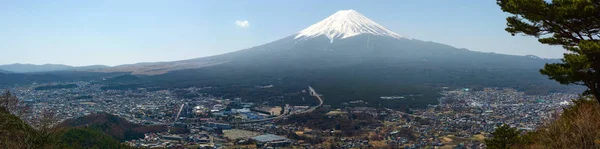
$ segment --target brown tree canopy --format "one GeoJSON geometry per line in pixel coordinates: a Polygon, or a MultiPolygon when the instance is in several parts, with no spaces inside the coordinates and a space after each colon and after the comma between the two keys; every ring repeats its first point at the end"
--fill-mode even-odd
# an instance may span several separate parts
{"type": "Polygon", "coordinates": [[[21,111],[19,107],[19,102],[18,98],[14,95],[8,90],[5,91],[5,92],[0,95],[0,110],[8,111],[9,112],[13,114],[18,115],[22,113],[22,109],[21,111]]]}

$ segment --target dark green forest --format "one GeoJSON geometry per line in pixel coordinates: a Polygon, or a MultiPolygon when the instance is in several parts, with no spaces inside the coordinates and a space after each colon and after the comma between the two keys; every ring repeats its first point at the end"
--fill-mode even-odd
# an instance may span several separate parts
{"type": "Polygon", "coordinates": [[[143,138],[145,133],[167,132],[167,127],[163,125],[143,125],[132,123],[124,119],[114,115],[106,113],[97,113],[81,117],[67,120],[58,125],[59,127],[70,128],[87,128],[97,130],[110,136],[114,139],[120,141],[124,141],[138,139],[143,138]]]}
{"type": "MultiPolygon", "coordinates": [[[[324,95],[325,103],[337,107],[341,106],[341,103],[358,100],[364,100],[369,104],[353,105],[348,106],[363,106],[395,108],[416,108],[423,107],[429,104],[436,104],[439,93],[444,86],[453,89],[464,88],[481,89],[487,87],[509,87],[531,94],[543,94],[557,92],[581,93],[582,88],[575,86],[564,86],[547,79],[538,73],[536,69],[502,69],[457,67],[450,65],[436,64],[426,65],[417,63],[400,65],[392,63],[385,65],[364,63],[357,66],[348,66],[329,69],[308,69],[300,71],[290,69],[272,70],[255,70],[216,67],[176,71],[162,75],[129,77],[120,77],[117,84],[111,81],[101,82],[106,86],[101,89],[112,90],[134,90],[142,87],[151,90],[157,90],[164,89],[175,90],[179,88],[196,87],[212,87],[202,90],[205,94],[226,98],[240,97],[252,102],[267,102],[277,105],[288,103],[301,105],[306,104],[317,104],[312,98],[299,92],[307,89],[309,85],[316,89],[319,93],[324,95]],[[412,98],[400,100],[384,100],[379,98],[382,96],[408,96],[412,98]],[[273,85],[273,88],[258,88],[265,85],[273,85]],[[312,100],[302,100],[303,97],[312,100]],[[122,80],[125,78],[130,78],[130,80],[122,80]]],[[[182,97],[192,98],[198,95],[187,95],[183,92],[182,97]]]]}

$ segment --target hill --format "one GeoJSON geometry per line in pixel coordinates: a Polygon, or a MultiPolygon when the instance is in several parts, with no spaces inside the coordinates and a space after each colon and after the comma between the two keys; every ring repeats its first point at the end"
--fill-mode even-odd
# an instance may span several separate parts
{"type": "Polygon", "coordinates": [[[12,72],[21,73],[42,72],[56,71],[77,70],[91,70],[108,68],[108,66],[101,65],[81,66],[82,67],[71,66],[59,64],[49,64],[39,65],[29,64],[25,64],[15,63],[17,64],[0,65],[0,69],[12,72]]]}
{"type": "Polygon", "coordinates": [[[110,136],[106,134],[101,131],[89,128],[71,128],[62,133],[58,137],[60,138],[58,143],[60,146],[60,148],[106,148],[117,149],[121,148],[125,149],[130,148],[134,148],[122,144],[117,140],[114,139],[110,136]]]}
{"type": "Polygon", "coordinates": [[[54,128],[58,131],[45,131],[33,129],[33,128],[18,117],[9,113],[1,108],[0,109],[0,133],[0,145],[4,148],[35,148],[58,149],[68,149],[91,148],[112,148],[116,149],[121,148],[131,148],[121,144],[121,143],[100,131],[88,128],[74,128],[70,129],[58,128],[54,128]]]}
{"type": "Polygon", "coordinates": [[[167,131],[167,127],[163,125],[145,126],[139,124],[135,124],[117,116],[105,113],[97,113],[78,118],[66,120],[57,126],[62,127],[87,128],[95,129],[99,130],[107,134],[117,140],[124,141],[136,139],[143,138],[145,133],[156,132],[163,132],[167,131]]]}
{"type": "Polygon", "coordinates": [[[103,78],[116,76],[124,74],[122,73],[106,73],[94,72],[72,71],[55,71],[53,72],[47,72],[25,73],[0,73],[0,88],[8,86],[29,84],[34,83],[58,82],[69,81],[81,81],[98,80],[103,78]]]}
{"type": "Polygon", "coordinates": [[[0,124],[0,133],[3,135],[0,135],[0,145],[9,148],[18,148],[23,147],[34,148],[38,148],[44,145],[35,144],[37,145],[27,145],[32,143],[30,136],[35,136],[37,132],[30,126],[24,122],[18,117],[9,113],[0,107],[0,118],[2,121],[0,124]]]}

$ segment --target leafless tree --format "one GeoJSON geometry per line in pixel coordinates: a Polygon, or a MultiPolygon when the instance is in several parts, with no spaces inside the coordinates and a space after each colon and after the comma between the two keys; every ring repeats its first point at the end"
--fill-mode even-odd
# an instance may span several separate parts
{"type": "Polygon", "coordinates": [[[19,102],[18,98],[14,95],[8,90],[5,91],[5,92],[0,95],[0,109],[7,111],[13,114],[17,114],[18,110],[19,102]]]}
{"type": "MultiPolygon", "coordinates": [[[[52,148],[52,143],[56,138],[52,137],[59,130],[53,126],[56,121],[54,112],[44,111],[41,115],[28,120],[29,124],[22,122],[11,120],[13,121],[7,121],[4,119],[0,119],[0,140],[0,149],[3,146],[9,148],[42,148],[40,147],[48,148],[48,147],[52,148]]],[[[11,115],[22,117],[30,110],[20,103],[17,97],[9,91],[7,90],[0,95],[0,112],[4,111],[11,115]]]]}

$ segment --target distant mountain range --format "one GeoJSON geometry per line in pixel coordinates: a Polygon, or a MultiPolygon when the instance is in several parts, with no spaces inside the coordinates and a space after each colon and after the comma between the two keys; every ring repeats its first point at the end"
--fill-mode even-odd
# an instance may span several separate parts
{"type": "Polygon", "coordinates": [[[17,64],[0,65],[0,69],[5,71],[17,73],[22,73],[41,72],[56,71],[77,70],[85,71],[90,70],[101,69],[108,68],[108,66],[101,65],[81,66],[78,67],[59,64],[47,64],[41,65],[27,64],[23,64],[15,63],[17,64]]]}

